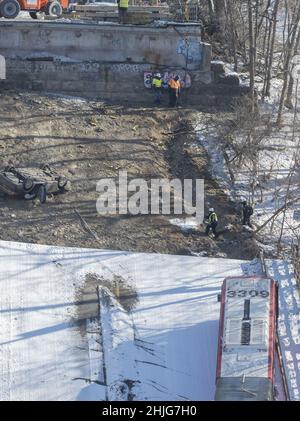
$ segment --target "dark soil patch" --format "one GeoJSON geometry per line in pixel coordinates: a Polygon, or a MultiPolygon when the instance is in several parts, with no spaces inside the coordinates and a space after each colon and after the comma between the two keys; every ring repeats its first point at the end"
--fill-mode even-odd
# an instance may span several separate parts
{"type": "Polygon", "coordinates": [[[131,285],[125,280],[122,277],[115,275],[111,281],[95,273],[89,273],[85,275],[85,281],[83,286],[79,288],[76,294],[76,304],[77,314],[76,319],[79,323],[81,332],[84,336],[86,327],[86,319],[99,318],[99,304],[97,287],[101,286],[106,287],[115,297],[126,311],[130,312],[136,305],[138,301],[137,293],[133,285],[131,285]]]}

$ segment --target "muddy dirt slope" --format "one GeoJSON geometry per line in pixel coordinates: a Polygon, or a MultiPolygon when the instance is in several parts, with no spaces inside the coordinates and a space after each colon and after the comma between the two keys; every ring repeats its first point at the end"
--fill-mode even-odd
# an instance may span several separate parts
{"type": "Polygon", "coordinates": [[[205,252],[209,255],[248,259],[257,254],[250,236],[246,233],[242,233],[234,205],[211,177],[208,157],[201,146],[195,147],[195,137],[190,129],[190,122],[197,111],[181,108],[175,111],[164,108],[111,105],[100,102],[88,102],[78,99],[25,93],[7,92],[0,97],[1,110],[0,141],[0,166],[2,170],[8,163],[23,169],[36,168],[43,164],[47,164],[72,181],[72,190],[67,194],[50,197],[46,204],[40,206],[34,202],[0,197],[0,239],[45,244],[129,250],[133,251],[182,254],[205,252]],[[96,182],[102,178],[117,178],[120,170],[127,170],[129,178],[139,177],[148,180],[152,178],[205,178],[206,188],[206,205],[215,207],[221,217],[220,228],[222,234],[218,241],[204,236],[202,227],[186,232],[169,223],[170,215],[98,216],[96,209],[96,182]]]}

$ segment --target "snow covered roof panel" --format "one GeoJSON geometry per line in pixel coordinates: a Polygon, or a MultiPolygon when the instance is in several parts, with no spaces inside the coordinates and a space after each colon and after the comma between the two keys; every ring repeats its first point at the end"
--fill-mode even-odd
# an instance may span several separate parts
{"type": "Polygon", "coordinates": [[[215,377],[219,316],[220,307],[216,297],[224,277],[242,274],[241,261],[233,260],[151,254],[144,254],[85,249],[61,248],[0,241],[0,281],[1,285],[0,304],[0,400],[104,400],[127,399],[146,400],[213,400],[215,391],[215,377]]]}

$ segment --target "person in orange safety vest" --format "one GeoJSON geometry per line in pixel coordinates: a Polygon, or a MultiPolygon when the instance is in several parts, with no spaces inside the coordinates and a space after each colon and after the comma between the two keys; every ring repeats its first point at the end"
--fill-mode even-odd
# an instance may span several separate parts
{"type": "Polygon", "coordinates": [[[181,87],[179,79],[179,76],[176,75],[175,77],[170,79],[168,83],[169,93],[169,106],[172,107],[176,107],[178,104],[178,100],[180,92],[180,87],[181,87]]]}

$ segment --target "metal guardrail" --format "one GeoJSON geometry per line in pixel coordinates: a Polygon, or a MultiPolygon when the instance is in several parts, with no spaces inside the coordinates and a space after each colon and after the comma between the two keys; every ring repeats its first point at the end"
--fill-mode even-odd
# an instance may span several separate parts
{"type": "Polygon", "coordinates": [[[292,244],[292,263],[294,267],[295,276],[298,284],[299,289],[300,287],[300,244],[292,244]]]}
{"type": "MultiPolygon", "coordinates": [[[[287,401],[290,401],[290,397],[289,392],[286,376],[284,369],[283,362],[282,353],[279,339],[277,330],[277,326],[276,328],[276,349],[278,354],[279,362],[280,369],[283,382],[284,389],[287,401]]],[[[264,254],[262,249],[260,252],[259,259],[261,266],[263,275],[268,276],[269,276],[268,270],[265,259],[264,254]]],[[[277,286],[277,291],[278,289],[278,284],[277,286]]],[[[277,296],[278,298],[278,293],[277,296]]],[[[278,302],[277,305],[278,307],[278,302]]]]}
{"type": "Polygon", "coordinates": [[[265,260],[263,250],[261,250],[260,253],[259,258],[262,270],[263,275],[268,276],[266,263],[265,260]]]}

